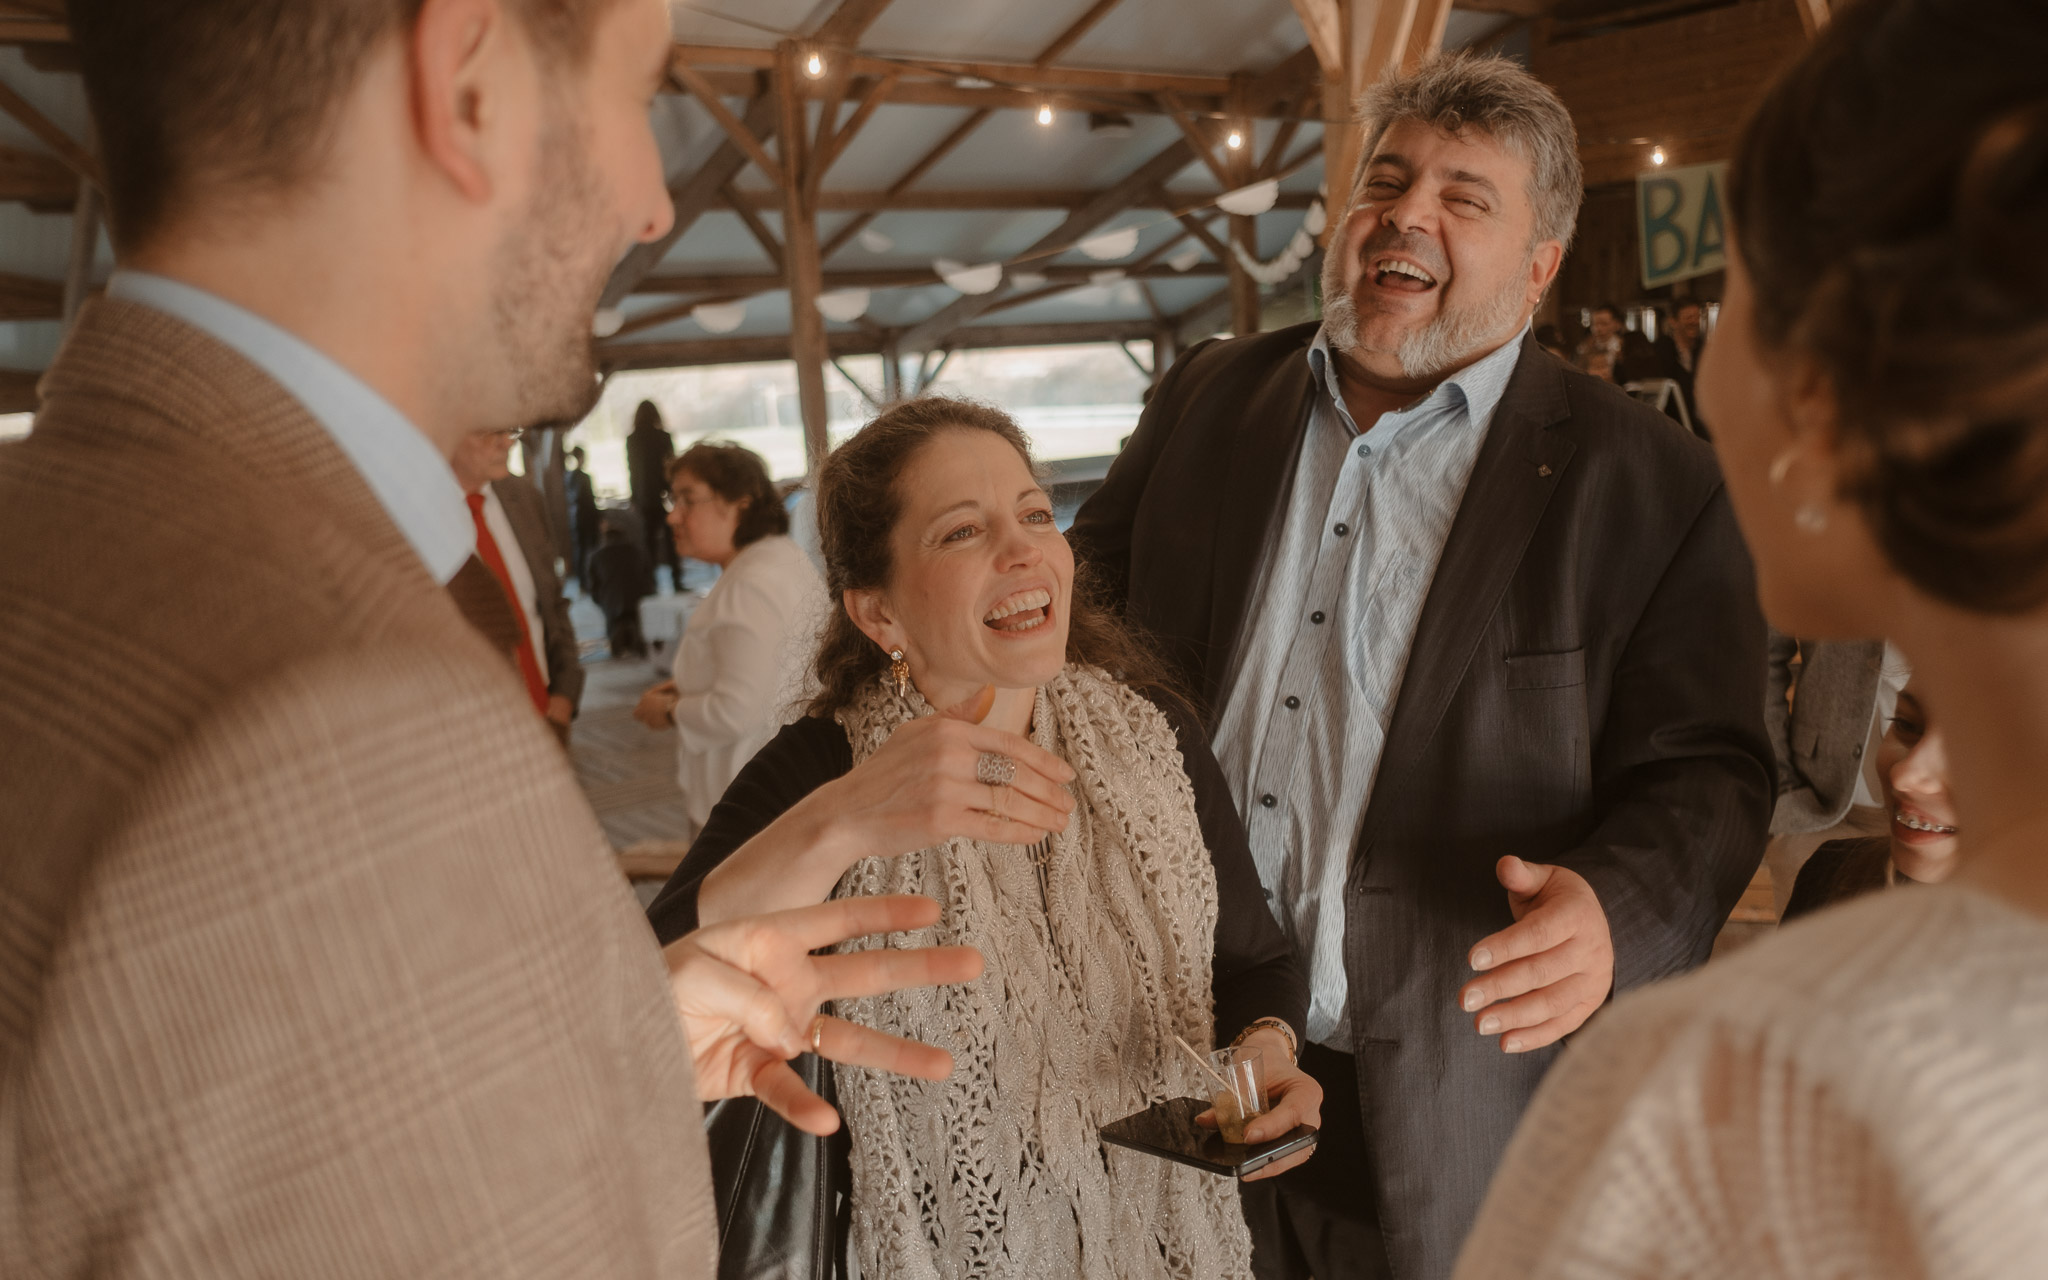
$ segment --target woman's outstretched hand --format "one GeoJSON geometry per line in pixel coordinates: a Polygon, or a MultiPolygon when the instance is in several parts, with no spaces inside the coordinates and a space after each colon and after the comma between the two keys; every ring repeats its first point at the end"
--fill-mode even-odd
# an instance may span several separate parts
{"type": "MultiPolygon", "coordinates": [[[[812,955],[814,950],[865,935],[921,928],[939,920],[939,904],[919,895],[848,898],[766,915],[739,918],[688,934],[664,948],[672,990],[694,1063],[697,1090],[703,1101],[752,1095],[800,1129],[822,1136],[838,1129],[837,1112],[803,1084],[786,1060],[811,1049],[810,1032],[819,1005],[826,1000],[877,995],[904,988],[971,981],[983,971],[981,953],[967,946],[869,950],[840,955],[812,955]]],[[[835,1061],[931,1080],[946,1079],[954,1065],[946,1050],[878,1032],[837,1018],[823,1020],[817,1051],[835,1061]]]]}

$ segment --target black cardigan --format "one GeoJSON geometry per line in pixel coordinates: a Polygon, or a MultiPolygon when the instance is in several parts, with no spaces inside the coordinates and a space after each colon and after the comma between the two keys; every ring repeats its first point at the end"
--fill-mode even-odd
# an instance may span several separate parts
{"type": "MultiPolygon", "coordinates": [[[[1228,788],[1196,721],[1170,699],[1157,700],[1174,730],[1194,795],[1199,824],[1215,870],[1219,906],[1212,971],[1216,1037],[1220,1044],[1259,1016],[1282,1017],[1300,1036],[1306,1019],[1308,993],[1305,973],[1273,918],[1228,788]]],[[[663,945],[698,927],[697,894],[705,876],[738,848],[814,789],[851,771],[852,749],[843,729],[832,721],[808,716],[786,727],[740,771],[709,816],[700,835],[647,912],[663,945]]]]}

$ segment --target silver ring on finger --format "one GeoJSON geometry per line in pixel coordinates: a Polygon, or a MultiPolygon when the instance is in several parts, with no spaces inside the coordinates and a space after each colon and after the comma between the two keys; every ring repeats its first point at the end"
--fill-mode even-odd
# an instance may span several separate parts
{"type": "Polygon", "coordinates": [[[975,775],[977,780],[994,787],[1008,786],[1014,778],[1016,771],[1016,762],[1011,758],[995,752],[981,752],[977,760],[975,775]]]}

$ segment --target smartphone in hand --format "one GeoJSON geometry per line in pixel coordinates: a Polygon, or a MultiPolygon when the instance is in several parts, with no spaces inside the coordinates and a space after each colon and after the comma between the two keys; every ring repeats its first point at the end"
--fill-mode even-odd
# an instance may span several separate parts
{"type": "Polygon", "coordinates": [[[1318,1131],[1301,1125],[1281,1137],[1257,1144],[1227,1143],[1217,1131],[1196,1125],[1193,1119],[1211,1107],[1209,1099],[1174,1098],[1108,1124],[1098,1134],[1106,1142],[1187,1164],[1214,1174],[1242,1179],[1276,1160],[1316,1144],[1318,1131]]]}

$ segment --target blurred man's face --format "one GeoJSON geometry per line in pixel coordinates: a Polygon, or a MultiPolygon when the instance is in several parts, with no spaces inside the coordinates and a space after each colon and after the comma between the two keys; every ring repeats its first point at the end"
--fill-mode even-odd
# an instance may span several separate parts
{"type": "Polygon", "coordinates": [[[510,475],[509,454],[520,433],[513,431],[493,431],[465,435],[457,444],[449,462],[465,492],[478,492],[487,483],[510,475]]]}
{"type": "Polygon", "coordinates": [[[1674,316],[1672,324],[1672,332],[1676,340],[1684,345],[1691,346],[1696,342],[1701,332],[1703,316],[1702,308],[1696,306],[1686,306],[1678,309],[1674,316]]]}
{"type": "Polygon", "coordinates": [[[1452,135],[1420,121],[1404,120],[1390,125],[1362,169],[1359,190],[1326,259],[1324,275],[1325,329],[1334,348],[1376,376],[1413,381],[1440,379],[1511,338],[1533,311],[1556,270],[1563,249],[1556,240],[1536,240],[1530,161],[1489,135],[1471,128],[1452,135]]]}
{"type": "Polygon", "coordinates": [[[545,63],[533,175],[524,210],[499,241],[493,290],[494,334],[513,399],[510,421],[574,421],[585,415],[599,394],[590,331],[599,298],[617,261],[637,242],[658,239],[674,218],[648,111],[666,79],[671,47],[668,15],[662,0],[617,0],[601,13],[585,65],[545,63]]]}
{"type": "Polygon", "coordinates": [[[1617,313],[1604,309],[1594,310],[1592,317],[1591,329],[1592,335],[1604,341],[1614,338],[1622,331],[1622,323],[1617,313]]]}

